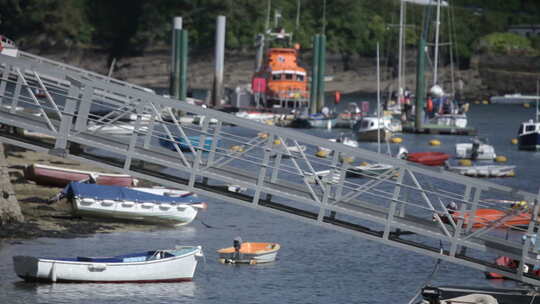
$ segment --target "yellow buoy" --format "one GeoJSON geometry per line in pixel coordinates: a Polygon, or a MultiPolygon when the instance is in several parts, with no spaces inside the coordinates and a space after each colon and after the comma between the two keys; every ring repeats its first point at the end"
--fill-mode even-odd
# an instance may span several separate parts
{"type": "Polygon", "coordinates": [[[485,104],[489,104],[489,101],[487,100],[483,100],[482,103],[485,104]]]}
{"type": "Polygon", "coordinates": [[[514,177],[515,175],[515,171],[511,170],[513,171],[510,171],[507,175],[507,177],[514,177]]]}
{"type": "Polygon", "coordinates": [[[441,143],[439,140],[435,139],[431,140],[430,139],[429,144],[432,146],[439,146],[441,143]]]}
{"type": "Polygon", "coordinates": [[[507,161],[507,157],[505,156],[500,155],[496,157],[495,160],[497,162],[505,162],[507,161]]]}
{"type": "Polygon", "coordinates": [[[230,150],[234,152],[244,152],[244,147],[240,145],[235,145],[231,147],[230,150]]]}
{"type": "Polygon", "coordinates": [[[524,102],[523,107],[528,108],[530,107],[530,104],[529,103],[525,103],[524,102]]]}
{"type": "Polygon", "coordinates": [[[469,159],[461,159],[458,161],[461,166],[470,166],[472,165],[472,161],[469,159]]]}
{"type": "Polygon", "coordinates": [[[520,201],[516,201],[512,206],[512,208],[517,209],[527,209],[528,207],[528,202],[524,200],[520,201]]]}
{"type": "Polygon", "coordinates": [[[322,158],[323,158],[327,157],[329,153],[327,152],[329,151],[322,150],[318,150],[315,154],[315,156],[322,158]]]}
{"type": "Polygon", "coordinates": [[[264,124],[269,125],[275,125],[275,122],[273,120],[269,119],[267,120],[266,121],[265,119],[264,124]]]}
{"type": "Polygon", "coordinates": [[[350,164],[354,162],[354,157],[348,156],[344,156],[340,158],[340,161],[343,163],[350,164]]]}
{"type": "Polygon", "coordinates": [[[514,139],[511,139],[511,143],[514,144],[514,145],[518,143],[518,140],[516,138],[512,138],[514,139]]]}
{"type": "Polygon", "coordinates": [[[262,139],[264,139],[268,138],[269,134],[268,136],[268,133],[260,132],[259,134],[258,132],[258,137],[262,139]]]}
{"type": "Polygon", "coordinates": [[[275,145],[280,145],[281,144],[281,140],[277,139],[275,139],[273,143],[275,145]]]}
{"type": "Polygon", "coordinates": [[[399,137],[393,137],[392,139],[391,137],[391,142],[394,143],[402,143],[403,139],[399,137]]]}
{"type": "Polygon", "coordinates": [[[482,103],[478,100],[474,101],[475,104],[479,104],[482,103]]]}
{"type": "Polygon", "coordinates": [[[361,166],[365,166],[369,165],[369,163],[365,161],[364,161],[360,163],[361,166]]]}

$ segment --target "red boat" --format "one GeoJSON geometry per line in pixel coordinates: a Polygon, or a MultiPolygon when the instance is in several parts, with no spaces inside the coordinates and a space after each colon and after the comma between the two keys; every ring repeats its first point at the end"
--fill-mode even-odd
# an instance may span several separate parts
{"type": "MultiPolygon", "coordinates": [[[[520,263],[518,260],[514,260],[506,256],[499,256],[495,261],[495,263],[499,266],[507,267],[508,268],[513,269],[517,269],[520,263]]],[[[485,272],[485,275],[487,279],[511,279],[501,274],[493,272],[485,272]]],[[[540,270],[533,270],[529,265],[525,265],[524,272],[525,273],[527,273],[532,274],[536,276],[540,276],[540,270]]]]}
{"type": "Polygon", "coordinates": [[[40,185],[63,187],[73,181],[78,181],[93,180],[96,184],[129,187],[137,185],[138,180],[129,175],[121,174],[115,174],[78,170],[37,164],[33,164],[24,168],[24,175],[27,180],[33,181],[40,185]]]}
{"type": "MultiPolygon", "coordinates": [[[[475,215],[474,222],[472,228],[480,228],[485,227],[491,224],[496,221],[501,221],[496,224],[496,227],[500,228],[505,227],[528,226],[531,219],[531,214],[524,212],[514,215],[508,216],[507,212],[495,209],[477,209],[475,215]]],[[[463,215],[459,212],[455,211],[451,214],[455,222],[460,218],[464,218],[464,227],[471,221],[469,219],[470,213],[464,213],[463,215]]]]}
{"type": "Polygon", "coordinates": [[[439,166],[443,165],[445,161],[449,159],[450,155],[442,152],[416,152],[414,153],[408,153],[406,157],[407,160],[429,166],[439,166]]]}

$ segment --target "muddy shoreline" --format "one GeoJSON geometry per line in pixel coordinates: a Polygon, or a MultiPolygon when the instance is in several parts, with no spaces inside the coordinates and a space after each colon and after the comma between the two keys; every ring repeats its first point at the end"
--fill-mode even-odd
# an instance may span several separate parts
{"type": "Polygon", "coordinates": [[[11,242],[24,239],[32,239],[41,237],[64,238],[71,238],[89,236],[98,233],[107,233],[127,231],[149,231],[167,228],[162,226],[141,223],[75,216],[72,212],[71,204],[66,198],[50,203],[49,199],[62,190],[62,188],[38,185],[25,179],[23,171],[26,165],[34,163],[84,170],[105,171],[99,168],[80,164],[74,161],[42,153],[26,150],[5,144],[6,156],[10,177],[15,193],[25,219],[24,223],[13,223],[2,226],[0,230],[0,240],[11,242]]]}

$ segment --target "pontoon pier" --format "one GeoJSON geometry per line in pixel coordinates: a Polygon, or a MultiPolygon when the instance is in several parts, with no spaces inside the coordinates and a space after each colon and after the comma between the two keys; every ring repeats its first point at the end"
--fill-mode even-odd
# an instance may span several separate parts
{"type": "Polygon", "coordinates": [[[533,209],[534,219],[525,230],[531,236],[536,230],[540,193],[532,193],[417,165],[358,148],[354,148],[288,129],[264,125],[221,112],[162,97],[144,88],[20,51],[18,57],[0,55],[0,122],[4,127],[0,137],[1,142],[41,152],[52,154],[128,174],[167,186],[181,188],[198,194],[348,233],[414,252],[484,271],[492,271],[529,284],[540,286],[540,278],[522,273],[521,267],[516,270],[498,267],[493,262],[495,256],[504,255],[528,264],[537,264],[537,255],[530,241],[523,242],[520,237],[506,239],[506,230],[496,229],[497,221],[485,228],[473,229],[464,225],[462,219],[445,224],[442,219],[449,213],[445,206],[453,200],[461,212],[471,211],[488,206],[506,211],[509,216],[526,208],[533,209]],[[345,174],[349,167],[363,162],[392,164],[395,169],[383,175],[349,178],[345,174]],[[122,136],[107,135],[94,128],[89,130],[92,125],[112,125],[132,113],[138,117],[132,135],[122,136]],[[173,113],[190,113],[207,117],[200,126],[179,124],[173,113]],[[186,138],[189,147],[188,152],[173,144],[174,151],[158,145],[159,138],[176,142],[178,138],[186,138]],[[25,137],[12,129],[22,129],[48,135],[53,141],[43,141],[25,137]],[[315,183],[309,183],[316,171],[335,170],[340,182],[317,177],[315,183]],[[528,205],[513,209],[509,204],[492,204],[489,199],[527,201],[528,205]],[[318,145],[335,151],[329,158],[314,157],[318,145]],[[227,191],[228,185],[237,185],[247,189],[243,194],[227,191]],[[307,145],[307,150],[294,153],[284,147],[307,145]],[[193,146],[186,136],[200,136],[201,146],[193,146]],[[215,139],[209,149],[203,145],[207,136],[215,139]],[[163,114],[173,117],[172,122],[163,121],[163,114]],[[36,89],[44,93],[36,96],[36,89]],[[218,123],[209,125],[211,119],[218,123]]]}

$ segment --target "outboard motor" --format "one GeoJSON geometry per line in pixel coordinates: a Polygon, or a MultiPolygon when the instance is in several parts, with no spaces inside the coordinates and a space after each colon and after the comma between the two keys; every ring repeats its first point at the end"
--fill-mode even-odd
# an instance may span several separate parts
{"type": "Polygon", "coordinates": [[[238,260],[239,258],[240,260],[240,251],[242,243],[242,239],[239,237],[235,237],[233,241],[233,247],[235,250],[234,259],[238,260]]]}
{"type": "Polygon", "coordinates": [[[401,159],[407,159],[408,150],[404,147],[400,146],[398,152],[396,156],[396,158],[401,159]]]}
{"type": "Polygon", "coordinates": [[[242,242],[242,239],[240,237],[236,237],[233,241],[233,246],[235,250],[236,251],[238,252],[240,250],[242,242]]]}
{"type": "Polygon", "coordinates": [[[472,147],[471,152],[471,158],[473,161],[477,159],[478,157],[480,146],[480,141],[477,139],[473,139],[472,147]]]}

